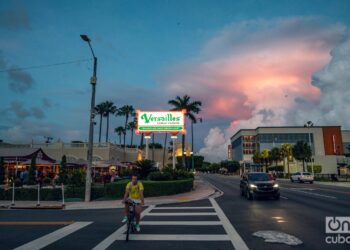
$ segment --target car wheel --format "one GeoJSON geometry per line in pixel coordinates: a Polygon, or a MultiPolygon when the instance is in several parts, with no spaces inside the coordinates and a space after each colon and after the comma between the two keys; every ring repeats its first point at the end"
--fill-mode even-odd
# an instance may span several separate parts
{"type": "Polygon", "coordinates": [[[275,200],[280,200],[280,194],[279,194],[275,196],[274,197],[275,200]]]}
{"type": "Polygon", "coordinates": [[[298,182],[301,183],[303,183],[303,181],[299,178],[298,177],[298,182]]]}
{"type": "Polygon", "coordinates": [[[310,181],[310,184],[313,184],[313,181],[310,181]]]}
{"type": "Polygon", "coordinates": [[[291,178],[290,179],[290,180],[293,184],[294,180],[291,178]]]}

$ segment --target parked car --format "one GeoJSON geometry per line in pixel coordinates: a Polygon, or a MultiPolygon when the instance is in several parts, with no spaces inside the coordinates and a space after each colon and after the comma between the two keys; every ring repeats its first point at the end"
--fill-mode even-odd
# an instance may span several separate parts
{"type": "Polygon", "coordinates": [[[314,176],[311,173],[307,172],[295,172],[297,173],[293,173],[290,178],[291,182],[295,182],[294,181],[303,183],[304,182],[308,182],[312,184],[314,180],[314,176]]]}
{"type": "Polygon", "coordinates": [[[270,174],[258,172],[250,172],[252,173],[243,174],[240,183],[240,192],[241,196],[245,196],[247,199],[252,200],[258,197],[265,197],[277,199],[280,199],[280,191],[278,183],[274,180],[270,174]]]}

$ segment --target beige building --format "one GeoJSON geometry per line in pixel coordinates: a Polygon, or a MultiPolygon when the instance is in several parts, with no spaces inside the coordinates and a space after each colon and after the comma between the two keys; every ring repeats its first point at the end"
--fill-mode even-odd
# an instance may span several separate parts
{"type": "MultiPolygon", "coordinates": [[[[304,127],[259,127],[255,129],[241,129],[231,137],[231,147],[229,148],[231,159],[239,161],[245,164],[253,165],[253,156],[256,151],[263,151],[265,148],[270,150],[275,147],[280,147],[284,144],[289,144],[293,145],[299,141],[303,141],[309,144],[312,150],[312,159],[314,160],[314,164],[322,165],[322,173],[339,173],[339,171],[348,171],[347,168],[338,168],[341,166],[349,165],[349,158],[345,156],[350,153],[349,149],[350,141],[350,131],[346,130],[341,130],[341,126],[315,126],[310,128],[304,127]]],[[[301,171],[301,163],[295,160],[290,163],[291,172],[301,171]]]]}

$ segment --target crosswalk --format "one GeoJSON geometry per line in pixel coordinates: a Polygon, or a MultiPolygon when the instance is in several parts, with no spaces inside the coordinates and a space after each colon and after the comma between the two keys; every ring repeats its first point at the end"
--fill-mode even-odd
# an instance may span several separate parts
{"type": "MultiPolygon", "coordinates": [[[[179,242],[179,244],[186,244],[186,242],[191,242],[191,244],[198,244],[201,242],[208,244],[211,242],[220,242],[233,249],[238,249],[247,250],[247,246],[228,219],[214,198],[209,198],[206,205],[202,206],[194,206],[189,203],[180,205],[173,205],[149,206],[141,213],[141,233],[130,234],[130,241],[139,242],[171,242],[179,242]]],[[[16,250],[26,249],[31,250],[41,249],[47,247],[52,244],[75,232],[94,223],[90,221],[81,221],[75,222],[16,248],[16,250]]],[[[122,243],[125,239],[126,224],[116,229],[116,230],[101,241],[96,246],[92,246],[92,250],[98,250],[113,249],[122,243]]]]}
{"type": "MultiPolygon", "coordinates": [[[[235,249],[248,249],[245,243],[229,221],[226,216],[217,203],[214,198],[208,198],[212,206],[189,207],[169,206],[149,206],[142,214],[141,226],[155,226],[153,227],[161,226],[201,226],[205,227],[216,226],[221,226],[224,228],[225,234],[200,234],[196,233],[196,228],[193,228],[194,232],[193,234],[164,234],[161,227],[157,234],[144,232],[144,228],[141,233],[139,233],[130,235],[130,240],[133,241],[230,241],[235,249]],[[197,216],[200,217],[214,217],[210,220],[190,220],[197,216]],[[158,221],[160,220],[148,220],[156,217],[163,217],[170,218],[173,220],[158,221]],[[186,220],[178,220],[184,217],[186,217],[186,220]],[[163,212],[169,210],[175,212],[163,212]],[[209,210],[209,212],[203,212],[203,210],[209,210]],[[200,210],[202,212],[197,212],[196,210],[200,210]]],[[[117,230],[94,248],[92,250],[103,250],[108,248],[113,242],[125,240],[126,224],[117,230]]]]}

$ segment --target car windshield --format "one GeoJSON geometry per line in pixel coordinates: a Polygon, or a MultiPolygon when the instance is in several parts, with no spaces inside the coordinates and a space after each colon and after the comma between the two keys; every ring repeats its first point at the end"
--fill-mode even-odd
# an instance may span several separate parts
{"type": "Polygon", "coordinates": [[[270,175],[263,173],[259,174],[261,173],[257,174],[250,174],[248,175],[248,179],[252,181],[270,181],[272,179],[270,175]]]}

